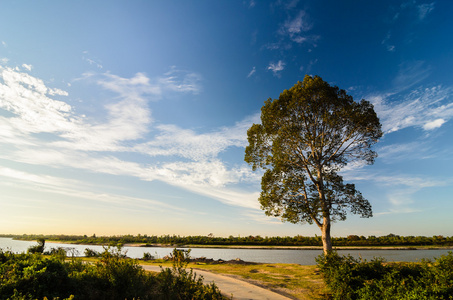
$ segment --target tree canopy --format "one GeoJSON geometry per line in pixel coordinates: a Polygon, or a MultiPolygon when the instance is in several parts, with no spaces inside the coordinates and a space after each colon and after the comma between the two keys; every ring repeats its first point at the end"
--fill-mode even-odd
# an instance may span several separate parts
{"type": "Polygon", "coordinates": [[[349,163],[359,163],[372,164],[377,155],[371,148],[382,135],[381,125],[372,104],[364,99],[357,103],[343,90],[335,86],[331,86],[319,76],[312,77],[307,75],[303,82],[299,82],[290,89],[282,92],[277,100],[268,99],[261,110],[261,124],[253,124],[248,131],[248,145],[245,152],[245,160],[255,169],[260,168],[265,170],[261,184],[262,190],[259,200],[267,215],[279,217],[284,221],[295,223],[314,223],[321,229],[324,249],[325,253],[331,250],[330,226],[332,221],[345,220],[347,211],[366,217],[372,217],[371,204],[355,188],[354,184],[346,184],[338,172],[349,163]]]}

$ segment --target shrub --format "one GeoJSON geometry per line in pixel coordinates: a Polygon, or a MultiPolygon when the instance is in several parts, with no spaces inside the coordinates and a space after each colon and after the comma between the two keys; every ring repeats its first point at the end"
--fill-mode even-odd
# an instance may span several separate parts
{"type": "Polygon", "coordinates": [[[202,276],[197,277],[196,273],[194,273],[192,268],[190,271],[185,270],[190,259],[190,250],[186,251],[174,249],[170,257],[173,264],[172,268],[162,269],[157,277],[159,284],[158,288],[160,293],[163,297],[163,299],[224,299],[220,291],[214,283],[208,285],[204,285],[202,276]]]}
{"type": "Polygon", "coordinates": [[[453,253],[451,252],[438,258],[433,262],[429,260],[424,260],[419,263],[387,263],[381,258],[375,258],[369,262],[357,260],[350,256],[340,256],[334,252],[325,256],[323,255],[317,258],[317,264],[324,278],[326,284],[330,289],[333,299],[438,299],[453,299],[453,253]]]}
{"type": "Polygon", "coordinates": [[[89,248],[86,248],[84,252],[86,258],[87,257],[99,257],[100,255],[100,253],[96,251],[89,248]]]}
{"type": "Polygon", "coordinates": [[[143,257],[142,259],[146,261],[151,260],[155,259],[153,258],[155,257],[148,252],[144,252],[146,253],[143,253],[143,257]]]}
{"type": "Polygon", "coordinates": [[[0,250],[0,300],[7,299],[15,300],[52,299],[120,300],[129,299],[223,299],[217,287],[213,284],[207,286],[203,285],[201,277],[197,278],[192,270],[186,271],[188,256],[174,252],[174,269],[163,269],[157,276],[144,271],[136,260],[125,258],[120,248],[113,250],[107,248],[101,255],[100,260],[92,265],[76,259],[66,262],[57,255],[46,257],[39,254],[16,254],[0,250]]]}
{"type": "Polygon", "coordinates": [[[36,253],[42,253],[44,252],[45,244],[45,239],[41,238],[38,238],[37,241],[38,244],[34,246],[30,246],[27,251],[27,253],[33,254],[36,253]]]}

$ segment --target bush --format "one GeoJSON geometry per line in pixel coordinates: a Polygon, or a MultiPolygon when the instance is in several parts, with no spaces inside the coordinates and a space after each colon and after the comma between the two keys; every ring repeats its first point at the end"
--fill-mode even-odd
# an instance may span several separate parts
{"type": "Polygon", "coordinates": [[[424,260],[419,263],[387,263],[381,258],[375,258],[369,262],[357,260],[350,256],[339,256],[335,251],[325,256],[323,255],[317,258],[317,264],[324,278],[326,284],[330,289],[333,299],[438,299],[453,299],[453,253],[451,252],[438,258],[433,262],[429,260],[424,260]]]}
{"type": "Polygon", "coordinates": [[[146,261],[155,259],[155,257],[148,252],[144,252],[146,253],[143,253],[143,257],[142,259],[146,261]]]}
{"type": "Polygon", "coordinates": [[[15,300],[48,299],[120,300],[129,299],[223,299],[217,287],[213,284],[207,286],[203,285],[201,277],[197,278],[192,270],[185,271],[187,256],[174,252],[174,269],[164,269],[157,275],[145,272],[134,259],[125,258],[120,248],[113,250],[107,248],[101,255],[100,260],[94,264],[89,264],[77,259],[66,262],[57,254],[46,258],[39,254],[16,254],[0,250],[0,300],[7,299],[15,300]]]}
{"type": "Polygon", "coordinates": [[[190,260],[190,250],[185,251],[174,249],[172,254],[169,256],[173,264],[172,268],[162,269],[157,277],[159,284],[158,288],[161,295],[163,295],[163,299],[224,299],[220,291],[215,284],[203,285],[203,276],[197,277],[192,268],[187,272],[186,267],[190,260]]]}
{"type": "Polygon", "coordinates": [[[37,241],[38,244],[34,246],[30,246],[27,251],[27,253],[33,254],[36,253],[42,253],[44,252],[45,244],[45,239],[41,238],[38,238],[37,241]]]}
{"type": "Polygon", "coordinates": [[[100,253],[96,251],[89,248],[86,248],[84,252],[86,258],[87,257],[99,257],[100,255],[100,253]]]}

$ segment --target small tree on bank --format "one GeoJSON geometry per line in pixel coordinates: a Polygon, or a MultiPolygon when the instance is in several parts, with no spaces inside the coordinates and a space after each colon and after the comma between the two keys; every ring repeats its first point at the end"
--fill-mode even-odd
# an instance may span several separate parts
{"type": "Polygon", "coordinates": [[[338,172],[350,162],[364,162],[371,165],[378,155],[370,148],[382,136],[381,125],[372,104],[367,101],[354,102],[353,98],[335,86],[331,86],[318,76],[312,77],[307,75],[303,82],[299,82],[290,89],[282,92],[277,100],[268,99],[261,110],[261,124],[253,124],[248,131],[248,145],[245,152],[245,161],[255,169],[260,168],[265,170],[261,184],[262,190],[259,200],[262,208],[268,216],[280,217],[284,221],[295,223],[315,223],[322,232],[323,251],[326,253],[332,250],[330,231],[332,221],[345,220],[347,211],[366,217],[372,217],[371,204],[355,188],[354,184],[345,184],[338,172]]]}

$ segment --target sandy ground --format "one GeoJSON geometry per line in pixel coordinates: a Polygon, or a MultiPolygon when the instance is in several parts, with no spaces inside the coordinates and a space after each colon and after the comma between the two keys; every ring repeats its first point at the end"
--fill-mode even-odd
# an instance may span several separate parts
{"type": "MultiPolygon", "coordinates": [[[[214,282],[219,288],[224,295],[230,297],[232,294],[234,300],[280,300],[287,300],[292,298],[286,297],[266,289],[257,286],[241,280],[226,276],[216,274],[202,270],[194,269],[194,272],[199,276],[203,276],[205,283],[209,283],[214,282]]],[[[160,272],[160,267],[158,266],[141,265],[146,271],[160,272]]]]}

